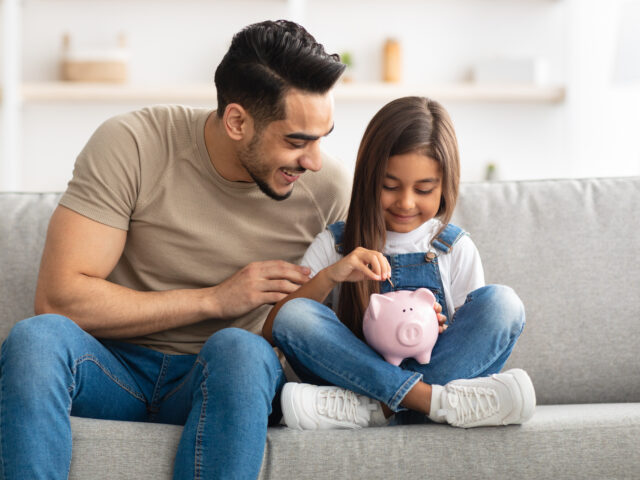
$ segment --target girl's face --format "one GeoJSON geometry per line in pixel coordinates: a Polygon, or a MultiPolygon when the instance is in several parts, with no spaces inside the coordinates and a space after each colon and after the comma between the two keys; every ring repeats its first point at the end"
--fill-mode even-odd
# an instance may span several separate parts
{"type": "Polygon", "coordinates": [[[441,171],[439,163],[432,158],[421,153],[412,152],[390,157],[381,193],[381,205],[387,230],[402,233],[410,232],[435,216],[439,210],[442,191],[441,171]]]}

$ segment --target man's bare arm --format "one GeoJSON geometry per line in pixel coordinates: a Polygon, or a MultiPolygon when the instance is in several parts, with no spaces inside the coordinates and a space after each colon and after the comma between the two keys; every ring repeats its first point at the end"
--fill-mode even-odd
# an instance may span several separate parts
{"type": "Polygon", "coordinates": [[[35,304],[36,313],[56,313],[67,316],[92,335],[103,338],[122,338],[138,336],[186,325],[208,318],[236,318],[263,304],[275,303],[307,281],[308,270],[283,261],[257,262],[250,264],[219,285],[201,289],[172,290],[160,292],[139,292],[105,280],[118,261],[124,248],[127,232],[101,224],[61,206],[55,210],[50,222],[39,275],[35,304]]]}

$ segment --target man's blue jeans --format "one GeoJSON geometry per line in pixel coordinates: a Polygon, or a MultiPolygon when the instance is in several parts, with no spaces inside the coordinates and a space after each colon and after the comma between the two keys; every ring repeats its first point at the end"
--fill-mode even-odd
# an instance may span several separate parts
{"type": "MultiPolygon", "coordinates": [[[[41,315],[17,323],[3,345],[0,363],[0,477],[7,479],[66,479],[69,471],[72,443],[69,415],[94,418],[185,425],[175,461],[174,479],[249,479],[257,477],[261,466],[273,399],[285,381],[280,363],[272,347],[261,337],[240,329],[224,329],[210,336],[199,355],[169,355],[123,342],[99,341],[79,328],[73,321],[58,315],[41,315]]],[[[279,422],[279,405],[272,418],[279,422]]]]}
{"type": "MultiPolygon", "coordinates": [[[[430,363],[423,366],[413,359],[405,359],[399,367],[388,363],[340,322],[332,310],[313,300],[298,298],[288,302],[279,311],[273,323],[273,341],[283,352],[291,365],[302,381],[315,384],[332,384],[381,401],[395,411],[405,410],[399,404],[420,379],[429,384],[443,385],[454,379],[481,377],[499,372],[508,358],[524,326],[525,316],[522,302],[511,288],[491,284],[470,293],[464,305],[460,307],[449,321],[447,330],[441,334],[433,350],[430,363]]],[[[405,411],[398,416],[398,423],[426,421],[414,412],[405,411]]]]}

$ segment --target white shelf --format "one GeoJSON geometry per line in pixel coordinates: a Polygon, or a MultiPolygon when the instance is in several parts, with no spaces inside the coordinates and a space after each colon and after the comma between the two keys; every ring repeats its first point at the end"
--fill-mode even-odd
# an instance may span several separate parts
{"type": "MultiPolygon", "coordinates": [[[[354,83],[340,83],[335,90],[336,101],[385,101],[408,95],[428,96],[441,101],[476,102],[514,102],[537,103],[558,103],[564,101],[565,89],[561,86],[507,85],[480,85],[469,83],[434,85],[416,85],[373,83],[354,83]]],[[[212,103],[216,101],[215,87],[210,84],[156,85],[105,84],[63,82],[25,83],[20,88],[22,102],[178,102],[201,101],[212,103]]]]}
{"type": "Polygon", "coordinates": [[[157,85],[143,85],[96,83],[51,82],[47,83],[23,83],[21,90],[23,102],[176,102],[197,101],[201,100],[208,101],[216,100],[216,88],[211,84],[157,85]]]}
{"type": "Polygon", "coordinates": [[[414,95],[431,97],[440,101],[481,102],[524,102],[557,103],[563,101],[565,96],[565,89],[561,86],[509,85],[485,85],[470,83],[419,85],[376,83],[347,83],[337,86],[335,93],[336,99],[345,100],[389,100],[403,96],[414,95]]]}

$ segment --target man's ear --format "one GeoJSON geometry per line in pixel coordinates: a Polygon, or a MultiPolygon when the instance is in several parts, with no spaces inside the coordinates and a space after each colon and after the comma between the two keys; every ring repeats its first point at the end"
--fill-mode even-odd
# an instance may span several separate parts
{"type": "Polygon", "coordinates": [[[252,116],[239,104],[235,103],[227,104],[222,118],[224,127],[227,134],[232,140],[240,141],[251,136],[254,128],[252,116]]]}

